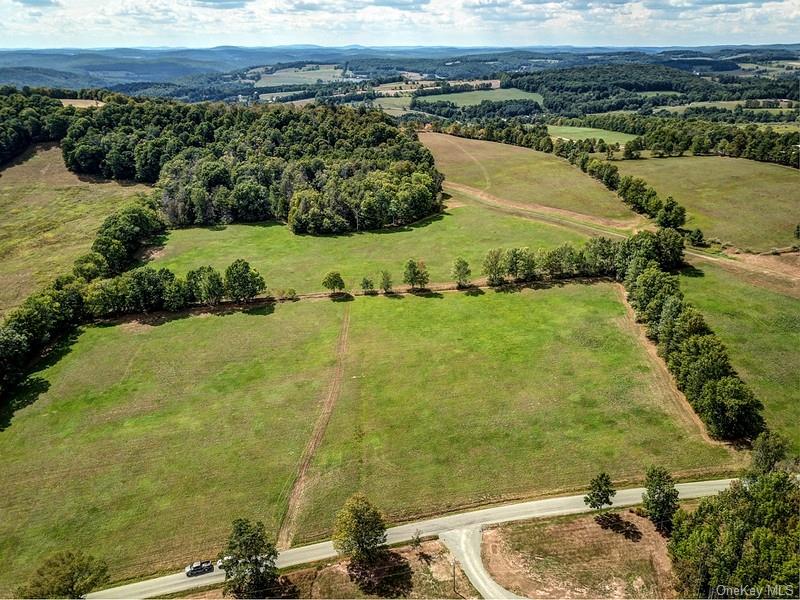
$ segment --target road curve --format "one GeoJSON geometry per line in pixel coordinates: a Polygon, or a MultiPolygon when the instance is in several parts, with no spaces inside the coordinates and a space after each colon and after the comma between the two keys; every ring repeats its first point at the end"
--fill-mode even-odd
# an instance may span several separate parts
{"type": "MultiPolygon", "coordinates": [[[[387,543],[392,544],[408,541],[418,532],[423,536],[438,535],[462,529],[477,529],[506,522],[542,517],[556,516],[588,512],[582,494],[503,505],[414,522],[391,528],[387,530],[387,543]]],[[[159,577],[91,593],[86,597],[92,599],[128,599],[151,598],[224,582],[224,572],[216,570],[212,573],[190,578],[181,573],[159,577]]],[[[336,557],[336,553],[330,540],[280,552],[277,562],[279,569],[336,557]]],[[[727,488],[733,480],[724,479],[677,484],[681,499],[688,499],[714,495],[727,488]]],[[[643,488],[619,489],[614,499],[614,506],[629,506],[641,503],[643,488]]],[[[470,566],[467,562],[462,566],[472,581],[470,566]]]]}
{"type": "Polygon", "coordinates": [[[486,569],[483,563],[481,553],[482,535],[480,526],[471,528],[445,532],[440,535],[440,540],[444,543],[454,556],[472,584],[482,597],[488,599],[494,599],[515,600],[521,598],[497,584],[486,569]]]}

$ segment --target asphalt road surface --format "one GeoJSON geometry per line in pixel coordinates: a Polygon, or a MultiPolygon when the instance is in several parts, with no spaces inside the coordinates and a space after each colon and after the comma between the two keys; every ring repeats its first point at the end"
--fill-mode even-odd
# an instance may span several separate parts
{"type": "MultiPolygon", "coordinates": [[[[575,495],[503,505],[415,522],[391,528],[387,532],[387,543],[392,544],[409,540],[418,532],[423,536],[450,534],[441,537],[455,555],[465,573],[476,588],[487,597],[515,597],[492,581],[488,576],[480,560],[480,531],[483,527],[506,522],[536,518],[581,513],[589,510],[583,501],[583,495],[575,495]]],[[[150,598],[224,582],[224,573],[216,568],[213,573],[188,578],[183,572],[112,588],[89,594],[88,599],[129,599],[150,598]]],[[[319,543],[294,548],[280,552],[277,564],[279,569],[336,557],[331,541],[319,543]]],[[[677,484],[681,499],[688,499],[714,495],[728,487],[732,479],[677,484]]],[[[613,506],[629,506],[641,503],[643,488],[617,490],[613,506]]]]}

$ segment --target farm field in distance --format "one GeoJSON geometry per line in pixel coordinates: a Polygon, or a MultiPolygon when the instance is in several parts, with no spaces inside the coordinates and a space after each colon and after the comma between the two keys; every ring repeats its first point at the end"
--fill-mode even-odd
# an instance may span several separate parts
{"type": "Polygon", "coordinates": [[[449,182],[465,186],[523,204],[547,206],[608,220],[611,225],[634,224],[642,220],[599,182],[587,176],[566,161],[552,155],[521,147],[493,142],[474,140],[436,133],[425,133],[420,135],[420,140],[433,152],[437,167],[446,177],[445,186],[449,182]]]}
{"type": "Polygon", "coordinates": [[[708,443],[673,395],[669,375],[654,368],[642,344],[638,328],[627,314],[614,283],[583,284],[575,284],[511,293],[491,291],[476,295],[449,292],[434,297],[360,298],[352,303],[348,343],[341,394],[308,476],[309,485],[299,515],[295,544],[326,537],[338,506],[359,488],[395,520],[514,498],[580,489],[600,469],[608,470],[616,480],[640,481],[646,464],[657,463],[696,479],[738,465],[743,458],[727,446],[708,443]]]}
{"type": "Polygon", "coordinates": [[[60,148],[56,146],[41,146],[15,163],[0,170],[0,254],[0,315],[23,301],[29,294],[61,273],[69,271],[75,258],[89,250],[96,230],[105,217],[118,205],[139,192],[148,191],[146,186],[79,177],[65,168],[60,148]]]}
{"type": "Polygon", "coordinates": [[[36,393],[30,388],[32,404],[17,411],[0,433],[0,478],[5,484],[0,506],[0,549],[5,567],[0,575],[0,595],[6,596],[45,556],[65,547],[82,548],[108,559],[113,580],[179,569],[197,557],[215,555],[234,518],[244,516],[263,520],[271,531],[277,529],[300,457],[314,423],[312,419],[332,366],[344,306],[329,301],[279,305],[271,315],[268,309],[202,316],[180,315],[166,322],[87,326],[71,347],[58,351],[59,361],[49,361],[34,371],[36,393]]]}
{"type": "Polygon", "coordinates": [[[774,247],[786,247],[795,243],[794,228],[800,221],[800,204],[797,192],[800,181],[800,172],[789,167],[749,160],[712,156],[687,156],[661,159],[627,160],[615,162],[621,174],[641,177],[663,197],[671,195],[687,209],[687,228],[701,228],[707,238],[718,238],[743,250],[766,251],[774,247]]]}
{"type": "Polygon", "coordinates": [[[343,70],[331,64],[332,65],[319,65],[318,68],[298,67],[280,69],[274,73],[268,74],[262,74],[260,79],[256,84],[256,88],[261,87],[267,87],[285,85],[297,85],[312,84],[317,83],[319,79],[323,82],[329,82],[341,79],[344,75],[343,70]]]}
{"type": "Polygon", "coordinates": [[[787,436],[796,451],[800,450],[800,405],[797,401],[797,392],[800,388],[800,371],[797,354],[800,343],[800,299],[773,291],[749,282],[744,275],[705,262],[692,269],[685,270],[681,279],[681,287],[687,299],[699,308],[715,332],[728,347],[733,365],[764,404],[764,415],[769,426],[787,436]]]}
{"type": "Polygon", "coordinates": [[[379,270],[386,269],[393,275],[395,285],[402,285],[403,262],[412,257],[424,260],[429,269],[432,283],[451,281],[452,262],[460,255],[471,264],[474,278],[479,276],[481,262],[487,250],[494,247],[527,246],[533,249],[554,247],[565,242],[581,243],[585,236],[563,227],[535,222],[497,213],[481,206],[464,202],[456,195],[448,203],[455,207],[415,225],[394,231],[366,232],[337,236],[295,236],[284,224],[274,223],[257,225],[235,224],[220,228],[197,228],[168,231],[166,246],[158,254],[152,266],[165,266],[181,274],[207,263],[222,269],[239,257],[245,258],[264,275],[268,286],[274,289],[293,287],[298,293],[321,292],[321,280],[330,269],[340,271],[349,289],[357,289],[363,276],[371,276],[377,284],[379,270]]]}
{"type": "Polygon", "coordinates": [[[441,101],[452,102],[458,106],[468,106],[477,105],[486,100],[497,102],[507,100],[534,100],[542,104],[543,98],[540,94],[512,88],[494,88],[496,89],[480,90],[421,97],[421,99],[433,102],[441,101]]]}
{"type": "Polygon", "coordinates": [[[573,140],[591,139],[589,138],[601,139],[610,144],[618,143],[623,145],[636,137],[635,135],[595,128],[554,125],[547,125],[548,133],[555,138],[561,138],[573,140]]]}

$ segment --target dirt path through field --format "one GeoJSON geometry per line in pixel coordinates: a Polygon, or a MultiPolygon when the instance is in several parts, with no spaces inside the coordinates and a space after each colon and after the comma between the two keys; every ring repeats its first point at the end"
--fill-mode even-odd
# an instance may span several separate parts
{"type": "Polygon", "coordinates": [[[310,438],[304,450],[297,475],[289,496],[287,510],[278,535],[277,546],[280,550],[290,548],[295,529],[296,521],[307,482],[307,474],[311,461],[323,438],[334,408],[340,394],[344,371],[344,359],[347,347],[350,319],[350,305],[345,305],[341,328],[337,342],[335,363],[322,405],[321,409],[310,438]]]}
{"type": "Polygon", "coordinates": [[[621,302],[626,310],[626,316],[622,324],[633,333],[644,350],[654,372],[654,385],[667,397],[673,400],[674,414],[691,429],[697,431],[707,443],[714,445],[726,445],[710,437],[703,422],[691,406],[685,396],[678,388],[664,361],[658,354],[657,347],[646,335],[644,327],[636,322],[634,310],[628,302],[626,291],[621,284],[616,284],[615,287],[621,302]]]}
{"type": "Polygon", "coordinates": [[[455,141],[454,136],[446,136],[441,139],[445,139],[449,145],[459,150],[471,160],[480,170],[483,176],[485,184],[485,189],[488,189],[491,185],[491,177],[488,171],[482,162],[462,145],[455,141]]]}
{"type": "MultiPolygon", "coordinates": [[[[470,186],[446,180],[444,184],[445,190],[449,189],[469,195],[485,203],[533,213],[542,213],[573,222],[577,221],[576,225],[593,225],[624,230],[638,230],[637,223],[633,220],[622,221],[595,216],[564,209],[547,206],[531,202],[516,202],[470,186]]],[[[601,233],[608,233],[604,228],[601,233]]]]}

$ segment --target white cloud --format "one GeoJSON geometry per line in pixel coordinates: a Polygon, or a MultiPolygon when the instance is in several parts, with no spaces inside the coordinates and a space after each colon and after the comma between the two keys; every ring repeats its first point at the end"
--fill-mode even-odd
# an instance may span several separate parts
{"type": "Polygon", "coordinates": [[[174,45],[204,47],[222,44],[241,45],[267,45],[310,43],[325,45],[517,45],[649,45],[796,42],[800,25],[800,3],[796,0],[189,0],[35,0],[0,0],[0,21],[3,25],[3,46],[14,47],[174,45]]]}

